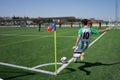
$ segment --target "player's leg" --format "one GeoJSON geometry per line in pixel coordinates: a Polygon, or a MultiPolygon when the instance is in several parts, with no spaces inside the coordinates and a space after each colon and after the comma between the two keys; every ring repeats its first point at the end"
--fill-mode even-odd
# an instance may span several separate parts
{"type": "Polygon", "coordinates": [[[75,62],[76,63],[78,59],[79,59],[81,54],[79,53],[74,53],[73,56],[73,62],[75,62]]]}
{"type": "Polygon", "coordinates": [[[83,61],[84,59],[84,52],[82,52],[80,56],[80,60],[83,61]]]}
{"type": "Polygon", "coordinates": [[[87,41],[84,45],[84,48],[81,50],[84,52],[81,53],[80,60],[83,61],[84,57],[84,53],[85,55],[84,51],[88,48],[88,43],[87,41]]]}
{"type": "Polygon", "coordinates": [[[73,62],[77,62],[79,58],[82,62],[84,58],[84,52],[79,52],[81,53],[74,53],[73,56],[73,62]]]}
{"type": "Polygon", "coordinates": [[[74,50],[73,57],[73,62],[77,62],[78,58],[80,58],[80,50],[81,50],[78,45],[74,50]]]}
{"type": "MultiPolygon", "coordinates": [[[[81,55],[83,51],[83,49],[81,49],[81,46],[77,46],[74,50],[73,59],[74,62],[77,62],[78,59],[81,58],[81,55]]],[[[82,57],[83,59],[83,56],[82,57]]]]}

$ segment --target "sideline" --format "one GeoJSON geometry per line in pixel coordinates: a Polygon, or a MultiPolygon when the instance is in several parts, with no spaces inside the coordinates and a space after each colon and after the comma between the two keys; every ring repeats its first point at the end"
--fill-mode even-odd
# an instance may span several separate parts
{"type": "Polygon", "coordinates": [[[0,62],[0,65],[12,67],[20,69],[29,70],[31,71],[43,73],[52,75],[56,75],[56,73],[54,72],[44,70],[33,68],[26,67],[24,66],[20,66],[12,64],[0,62]]]}

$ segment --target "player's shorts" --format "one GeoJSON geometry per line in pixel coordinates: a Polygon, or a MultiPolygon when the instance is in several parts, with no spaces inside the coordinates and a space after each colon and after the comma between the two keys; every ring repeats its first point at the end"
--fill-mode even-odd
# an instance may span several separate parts
{"type": "Polygon", "coordinates": [[[80,42],[78,46],[74,49],[74,53],[80,53],[78,54],[82,53],[86,48],[87,50],[88,44],[88,42],[80,42]]]}
{"type": "Polygon", "coordinates": [[[83,48],[82,50],[81,48],[77,46],[74,50],[74,53],[82,53],[83,52],[83,48]]]}

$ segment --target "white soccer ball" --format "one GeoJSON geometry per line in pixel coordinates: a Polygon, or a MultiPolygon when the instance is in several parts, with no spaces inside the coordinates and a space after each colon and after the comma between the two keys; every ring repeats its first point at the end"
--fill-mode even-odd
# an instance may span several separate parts
{"type": "Polygon", "coordinates": [[[0,80],[3,80],[1,77],[0,80]]]}
{"type": "Polygon", "coordinates": [[[61,60],[62,63],[67,63],[67,57],[62,57],[61,60]]]}

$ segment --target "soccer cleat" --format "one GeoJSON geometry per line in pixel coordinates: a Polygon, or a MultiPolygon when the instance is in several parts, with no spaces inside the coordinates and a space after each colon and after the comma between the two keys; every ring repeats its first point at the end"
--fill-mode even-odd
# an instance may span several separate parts
{"type": "Polygon", "coordinates": [[[69,62],[67,61],[63,61],[62,64],[67,64],[69,62]]]}
{"type": "Polygon", "coordinates": [[[73,62],[76,63],[77,62],[77,58],[73,58],[73,62]]]}

